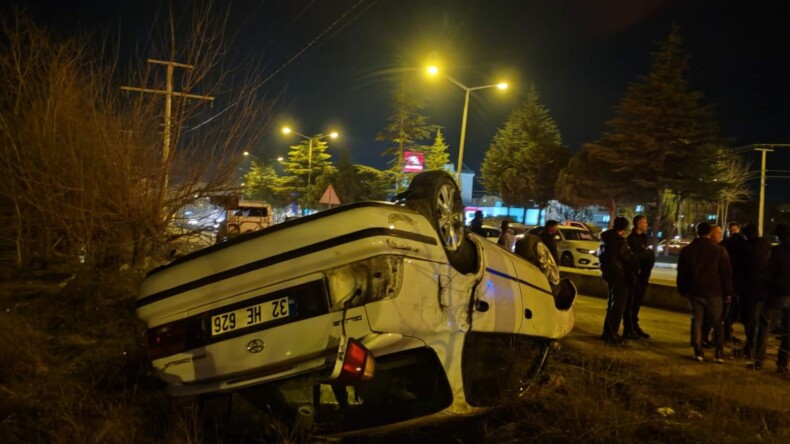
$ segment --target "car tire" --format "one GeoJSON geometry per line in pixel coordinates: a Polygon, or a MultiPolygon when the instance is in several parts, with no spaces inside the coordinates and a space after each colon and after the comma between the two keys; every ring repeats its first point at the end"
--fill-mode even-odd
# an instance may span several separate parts
{"type": "Polygon", "coordinates": [[[560,274],[558,268],[550,251],[546,245],[542,242],[538,242],[536,246],[536,252],[539,263],[539,267],[546,277],[552,287],[553,288],[560,284],[560,274]]]}
{"type": "Polygon", "coordinates": [[[575,267],[574,260],[574,259],[571,253],[566,252],[562,254],[561,259],[561,265],[565,267],[575,267]]]}
{"type": "Polygon", "coordinates": [[[476,265],[476,248],[471,242],[467,240],[463,220],[463,204],[458,187],[452,177],[444,171],[431,171],[417,174],[412,181],[406,194],[406,205],[420,212],[428,219],[438,235],[439,239],[451,265],[463,273],[474,272],[476,265]]]}

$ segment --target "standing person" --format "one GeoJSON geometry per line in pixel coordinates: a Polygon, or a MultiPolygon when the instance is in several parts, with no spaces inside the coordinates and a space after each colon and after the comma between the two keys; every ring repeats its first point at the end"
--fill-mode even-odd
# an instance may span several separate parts
{"type": "Polygon", "coordinates": [[[638,275],[637,280],[633,288],[633,294],[631,303],[626,306],[624,317],[624,336],[628,339],[649,339],[650,335],[643,331],[639,323],[638,315],[643,302],[648,285],[650,276],[655,262],[655,256],[652,250],[648,248],[648,237],[647,233],[648,225],[647,218],[643,215],[638,215],[633,218],[633,229],[627,238],[628,245],[631,251],[636,257],[638,264],[638,275]]]}
{"type": "Polygon", "coordinates": [[[539,236],[543,242],[548,248],[554,259],[555,263],[559,264],[559,250],[557,242],[558,232],[557,234],[559,222],[555,220],[548,220],[545,225],[539,236]]]}
{"type": "Polygon", "coordinates": [[[637,277],[638,269],[637,259],[631,251],[626,240],[623,236],[625,230],[628,226],[628,220],[623,217],[616,217],[612,228],[602,233],[599,251],[600,265],[603,279],[607,282],[609,289],[607,311],[603,327],[603,332],[601,337],[605,342],[619,345],[624,344],[625,338],[618,334],[623,315],[632,293],[632,289],[637,277]]]}
{"type": "Polygon", "coordinates": [[[743,288],[741,295],[740,320],[744,327],[746,335],[746,344],[744,348],[744,357],[751,359],[756,348],[756,325],[758,312],[757,307],[766,300],[766,273],[771,252],[771,246],[769,241],[759,236],[757,226],[750,223],[743,226],[742,233],[745,238],[742,261],[738,266],[743,270],[743,288]]]}
{"type": "MultiPolygon", "coordinates": [[[[719,245],[727,249],[731,265],[733,280],[733,293],[731,302],[725,305],[723,311],[723,321],[724,341],[737,345],[742,341],[734,336],[732,327],[733,323],[740,318],[740,304],[741,296],[746,290],[746,277],[747,270],[743,263],[745,260],[745,248],[746,240],[741,231],[740,223],[732,221],[728,225],[729,237],[719,242],[719,245]]],[[[710,339],[711,325],[707,317],[703,323],[702,343],[704,348],[709,348],[714,345],[710,339]]]]}
{"type": "Polygon", "coordinates": [[[695,360],[704,362],[704,352],[702,346],[702,323],[705,316],[709,317],[713,329],[715,353],[714,363],[723,363],[723,336],[722,313],[724,303],[730,299],[732,294],[732,275],[730,262],[726,249],[717,245],[722,228],[703,222],[697,225],[698,237],[681,251],[677,270],[677,288],[680,295],[690,300],[693,312],[691,334],[695,360]]]}
{"type": "Polygon", "coordinates": [[[779,245],[772,246],[767,274],[768,275],[767,296],[765,306],[759,318],[756,337],[755,359],[752,368],[760,370],[766,354],[766,345],[771,323],[778,318],[781,324],[780,337],[780,345],[777,355],[777,372],[787,374],[790,349],[790,226],[783,224],[778,224],[774,233],[779,238],[779,245]]]}
{"type": "Polygon", "coordinates": [[[741,224],[735,221],[728,222],[728,234],[726,238],[720,242],[721,246],[727,247],[730,241],[734,238],[738,237],[742,238],[741,231],[741,224]]]}
{"type": "Polygon", "coordinates": [[[500,225],[501,233],[496,244],[509,251],[513,251],[514,235],[513,230],[509,228],[510,221],[505,218],[500,225]]]}
{"type": "Polygon", "coordinates": [[[470,223],[469,227],[471,232],[478,234],[485,237],[485,233],[482,227],[483,223],[483,212],[480,210],[476,210],[474,217],[470,223]]]}
{"type": "Polygon", "coordinates": [[[745,292],[746,285],[745,280],[746,268],[743,263],[745,260],[745,249],[746,239],[741,232],[741,225],[737,222],[730,222],[728,226],[729,233],[729,237],[721,242],[720,245],[725,246],[728,252],[730,258],[733,275],[733,296],[732,301],[725,310],[724,319],[724,336],[726,341],[732,341],[733,344],[740,344],[741,340],[733,336],[732,325],[740,316],[741,295],[745,292]]]}

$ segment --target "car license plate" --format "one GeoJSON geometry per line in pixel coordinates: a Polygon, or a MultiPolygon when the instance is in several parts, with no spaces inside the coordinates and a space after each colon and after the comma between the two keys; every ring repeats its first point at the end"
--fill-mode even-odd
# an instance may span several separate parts
{"type": "Polygon", "coordinates": [[[290,313],[289,300],[288,296],[274,300],[216,315],[211,317],[211,335],[215,336],[280,319],[289,317],[290,313]]]}

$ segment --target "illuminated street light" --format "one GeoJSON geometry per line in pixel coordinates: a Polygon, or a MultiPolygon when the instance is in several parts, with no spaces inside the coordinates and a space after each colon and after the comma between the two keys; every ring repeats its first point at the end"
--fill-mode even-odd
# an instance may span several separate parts
{"type": "MultiPolygon", "coordinates": [[[[460,190],[461,186],[462,188],[461,177],[465,140],[468,113],[470,97],[471,92],[484,89],[495,88],[502,90],[507,89],[509,85],[505,82],[501,82],[497,84],[485,85],[473,87],[468,87],[450,76],[444,75],[445,78],[456,86],[465,91],[465,102],[463,111],[462,124],[459,146],[458,167],[456,174],[456,179],[460,190]]],[[[428,75],[437,76],[440,72],[437,66],[431,66],[427,68],[428,75]]]]}
{"type": "MultiPolygon", "coordinates": [[[[314,139],[319,140],[324,136],[321,133],[312,137],[303,134],[293,130],[289,127],[285,126],[281,130],[283,134],[289,134],[293,133],[309,141],[308,148],[308,179],[307,186],[310,186],[311,182],[312,170],[312,153],[313,141],[314,139]]],[[[335,131],[331,131],[328,136],[332,139],[336,139],[339,137],[339,133],[335,131]]]]}

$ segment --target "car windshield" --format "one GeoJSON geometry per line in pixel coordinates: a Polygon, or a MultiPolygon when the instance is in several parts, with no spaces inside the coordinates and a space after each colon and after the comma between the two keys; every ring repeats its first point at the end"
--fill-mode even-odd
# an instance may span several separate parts
{"type": "Polygon", "coordinates": [[[561,229],[560,230],[566,240],[576,240],[593,241],[597,241],[596,237],[591,233],[589,231],[576,229],[561,229]]]}

